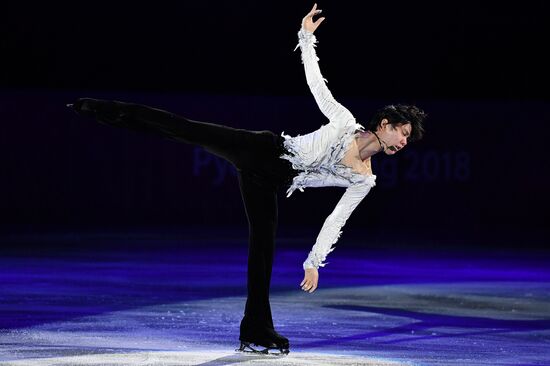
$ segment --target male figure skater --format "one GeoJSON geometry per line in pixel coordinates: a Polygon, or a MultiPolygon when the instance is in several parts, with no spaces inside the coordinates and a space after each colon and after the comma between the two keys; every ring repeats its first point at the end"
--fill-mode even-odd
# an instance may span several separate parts
{"type": "Polygon", "coordinates": [[[350,112],[333,98],[320,72],[314,47],[316,40],[314,33],[324,18],[313,21],[313,17],[321,12],[315,3],[312,9],[303,19],[298,35],[307,83],[320,109],[330,122],[313,132],[295,137],[266,130],[254,131],[205,122],[193,121],[166,111],[138,104],[85,98],[80,98],[73,104],[69,104],[77,113],[92,117],[105,124],[158,135],[175,141],[202,146],[208,151],[229,161],[237,170],[240,189],[249,225],[248,275],[247,282],[248,294],[243,318],[240,325],[240,351],[285,354],[289,352],[289,340],[275,331],[269,301],[269,292],[274,252],[277,223],[277,196],[280,189],[287,188],[287,198],[298,188],[301,192],[306,187],[340,186],[347,189],[333,211],[326,219],[314,245],[303,265],[304,277],[300,285],[302,290],[312,293],[318,286],[318,268],[325,265],[324,261],[341,234],[341,229],[353,211],[375,184],[376,176],[372,173],[370,157],[379,152],[392,155],[404,148],[409,140],[421,139],[423,132],[422,124],[426,114],[416,106],[390,105],[378,110],[367,124],[367,129],[358,123],[350,112]],[[253,345],[264,347],[261,351],[253,345]]]}

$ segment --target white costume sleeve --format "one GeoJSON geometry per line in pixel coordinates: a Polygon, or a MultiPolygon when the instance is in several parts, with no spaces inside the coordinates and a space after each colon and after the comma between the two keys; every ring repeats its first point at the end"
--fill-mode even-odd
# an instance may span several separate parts
{"type": "Polygon", "coordinates": [[[295,49],[301,47],[301,56],[304,67],[307,83],[321,111],[329,120],[331,124],[335,124],[339,128],[345,127],[348,124],[356,124],[355,119],[351,112],[335,100],[325,83],[328,81],[322,77],[318,62],[318,58],[314,47],[317,41],[314,34],[307,31],[302,27],[298,33],[299,42],[295,49]]]}
{"type": "Polygon", "coordinates": [[[371,184],[357,184],[348,187],[331,214],[326,219],[319,234],[315,243],[306,260],[303,264],[303,269],[324,267],[327,263],[323,263],[327,255],[334,250],[333,246],[337,241],[342,233],[341,229],[353,211],[357,206],[369,192],[373,185],[371,184]]]}

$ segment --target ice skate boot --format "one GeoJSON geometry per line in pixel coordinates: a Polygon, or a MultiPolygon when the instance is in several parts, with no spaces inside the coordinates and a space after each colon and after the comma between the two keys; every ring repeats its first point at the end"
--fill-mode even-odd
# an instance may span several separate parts
{"type": "Polygon", "coordinates": [[[285,337],[279,334],[273,329],[266,329],[251,331],[241,331],[241,335],[239,338],[241,342],[240,347],[237,351],[271,355],[285,355],[289,353],[289,340],[285,337]],[[261,349],[256,347],[263,347],[261,349]]]}
{"type": "Polygon", "coordinates": [[[67,104],[67,107],[71,108],[78,114],[91,117],[104,124],[113,125],[124,127],[124,123],[127,112],[125,110],[124,106],[126,103],[116,101],[112,101],[88,98],[80,98],[71,104],[67,104]]]}

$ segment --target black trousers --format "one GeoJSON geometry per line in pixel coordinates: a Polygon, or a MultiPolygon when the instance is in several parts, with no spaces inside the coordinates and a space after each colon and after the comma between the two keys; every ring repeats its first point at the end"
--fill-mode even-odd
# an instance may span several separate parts
{"type": "Polygon", "coordinates": [[[227,160],[237,169],[239,186],[249,225],[248,267],[247,284],[248,294],[243,319],[241,323],[241,333],[267,328],[274,329],[269,299],[269,295],[278,219],[278,204],[277,200],[279,191],[285,189],[297,172],[292,169],[291,163],[278,157],[284,152],[283,137],[268,130],[254,131],[205,122],[194,121],[166,111],[138,104],[113,101],[92,100],[80,106],[84,115],[88,107],[88,114],[107,124],[157,135],[180,142],[202,146],[208,151],[227,160]]]}

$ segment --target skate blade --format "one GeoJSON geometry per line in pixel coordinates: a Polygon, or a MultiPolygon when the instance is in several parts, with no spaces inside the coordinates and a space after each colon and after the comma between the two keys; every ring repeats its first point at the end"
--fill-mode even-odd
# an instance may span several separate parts
{"type": "Polygon", "coordinates": [[[289,348],[268,348],[261,346],[264,349],[257,349],[252,346],[253,343],[245,342],[241,342],[241,347],[234,351],[242,352],[246,354],[271,355],[269,356],[286,356],[289,352],[289,348]]]}

